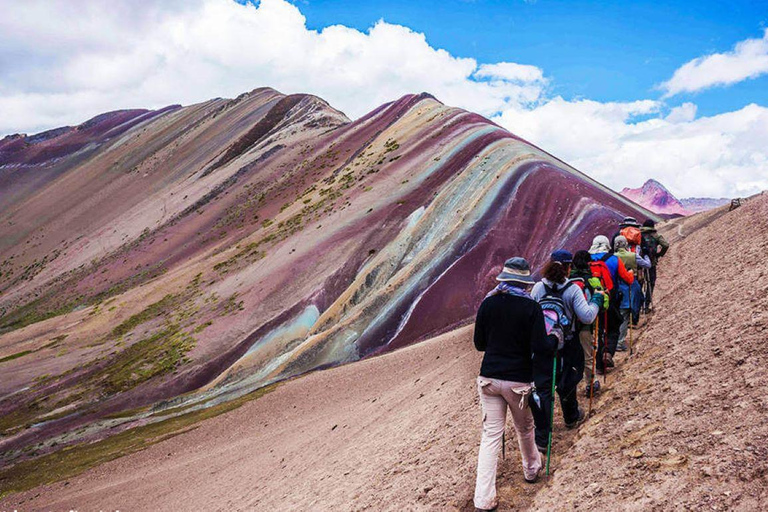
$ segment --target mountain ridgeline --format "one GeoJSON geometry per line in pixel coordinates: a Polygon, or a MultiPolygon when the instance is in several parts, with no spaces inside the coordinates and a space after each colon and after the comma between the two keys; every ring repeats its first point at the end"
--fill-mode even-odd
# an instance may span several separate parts
{"type": "Polygon", "coordinates": [[[107,113],[85,123],[32,136],[16,135],[0,140],[0,364],[4,377],[0,385],[0,448],[3,465],[61,448],[234,399],[273,382],[406,346],[470,322],[505,257],[523,254],[538,269],[557,246],[587,247],[594,234],[614,232],[617,221],[627,215],[643,218],[654,215],[479,115],[446,106],[427,94],[405,96],[352,121],[317,97],[262,88],[232,99],[216,99],[187,107],[173,106],[157,111],[136,110],[107,113]]]}
{"type": "Polygon", "coordinates": [[[686,216],[716,208],[731,201],[727,198],[687,198],[679,199],[658,181],[652,179],[646,181],[642,187],[634,189],[625,188],[621,191],[622,195],[659,215],[672,216],[686,216]]]}

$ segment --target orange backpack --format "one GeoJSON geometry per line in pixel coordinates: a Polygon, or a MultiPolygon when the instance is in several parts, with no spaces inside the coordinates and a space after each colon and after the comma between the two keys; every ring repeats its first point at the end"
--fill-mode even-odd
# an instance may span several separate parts
{"type": "Polygon", "coordinates": [[[640,229],[635,227],[624,227],[619,233],[626,238],[632,252],[636,252],[637,247],[641,245],[642,241],[642,235],[640,229]]]}

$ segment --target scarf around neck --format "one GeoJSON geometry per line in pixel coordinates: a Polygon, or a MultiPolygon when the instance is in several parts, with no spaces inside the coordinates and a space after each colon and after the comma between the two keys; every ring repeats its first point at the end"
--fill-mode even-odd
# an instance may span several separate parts
{"type": "Polygon", "coordinates": [[[507,282],[500,282],[497,286],[486,295],[486,298],[499,294],[504,293],[515,296],[527,298],[532,299],[531,295],[525,290],[517,286],[511,284],[507,282]]]}

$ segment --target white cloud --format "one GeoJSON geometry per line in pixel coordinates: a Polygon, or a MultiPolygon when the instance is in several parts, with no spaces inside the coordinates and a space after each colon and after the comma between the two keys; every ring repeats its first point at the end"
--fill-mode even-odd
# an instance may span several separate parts
{"type": "Polygon", "coordinates": [[[675,109],[665,118],[657,116],[634,122],[632,116],[656,111],[661,105],[653,102],[603,103],[585,100],[570,102],[558,97],[537,108],[508,110],[496,119],[503,126],[536,144],[616,190],[629,186],[638,187],[647,179],[656,178],[679,197],[694,196],[746,196],[768,188],[768,156],[764,142],[768,137],[768,109],[752,104],[737,111],[695,119],[695,105],[685,104],[675,109]]]}
{"type": "Polygon", "coordinates": [[[729,52],[713,54],[691,60],[676,70],[671,78],[659,86],[665,93],[665,97],[670,97],[685,92],[695,92],[716,86],[724,86],[736,83],[768,73],[768,28],[761,39],[747,39],[736,44],[733,50],[729,52]]]}
{"type": "Polygon", "coordinates": [[[365,32],[339,25],[309,31],[300,9],[285,0],[262,0],[259,5],[241,5],[231,0],[144,0],[138,10],[133,0],[25,1],[0,1],[0,133],[31,132],[81,121],[111,109],[138,107],[154,108],[174,103],[188,104],[219,96],[232,97],[256,87],[271,86],[286,93],[307,92],[321,96],[353,118],[406,93],[428,91],[445,103],[490,116],[507,128],[616,189],[639,185],[648,177],[657,178],[678,195],[744,195],[768,187],[768,112],[757,104],[717,116],[696,118],[696,105],[687,102],[670,110],[663,102],[645,99],[631,102],[572,101],[547,95],[549,81],[540,67],[509,62],[479,63],[474,59],[458,57],[430,45],[423,34],[380,20],[365,32]]]}
{"type": "Polygon", "coordinates": [[[680,123],[693,121],[697,112],[697,106],[689,101],[679,106],[672,108],[669,114],[665,118],[665,120],[671,123],[680,123]]]}
{"type": "Polygon", "coordinates": [[[488,78],[494,80],[516,81],[523,82],[544,82],[543,72],[540,68],[530,65],[524,65],[508,62],[501,62],[493,64],[482,64],[474,74],[477,78],[488,78]]]}
{"type": "Polygon", "coordinates": [[[509,105],[538,100],[545,85],[541,69],[507,62],[481,67],[474,59],[457,57],[429,45],[424,35],[401,26],[379,21],[366,32],[335,24],[320,31],[308,30],[299,8],[284,0],[262,0],[259,5],[242,5],[230,0],[202,0],[174,5],[174,9],[159,1],[131,10],[129,0],[106,2],[86,0],[81,11],[73,8],[71,2],[11,2],[4,10],[7,14],[0,23],[0,63],[0,119],[0,132],[32,131],[55,124],[75,123],[105,110],[129,107],[157,107],[172,103],[191,103],[219,96],[233,96],[266,84],[284,92],[312,92],[357,118],[377,105],[411,92],[428,91],[451,105],[469,108],[487,116],[503,110],[509,105]],[[92,96],[91,105],[77,100],[84,94],[92,96]],[[61,102],[70,104],[62,110],[61,102]]]}

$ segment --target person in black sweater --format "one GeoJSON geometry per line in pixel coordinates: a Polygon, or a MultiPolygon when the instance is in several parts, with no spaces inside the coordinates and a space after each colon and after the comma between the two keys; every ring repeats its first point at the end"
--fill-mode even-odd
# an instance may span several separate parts
{"type": "Polygon", "coordinates": [[[500,284],[486,296],[478,310],[474,333],[475,348],[484,354],[477,385],[483,413],[483,431],[479,454],[474,503],[477,510],[494,510],[498,505],[495,484],[498,458],[506,422],[507,408],[511,412],[521,451],[524,479],[530,483],[536,482],[542,467],[542,459],[535,443],[534,421],[528,403],[528,397],[532,390],[533,373],[532,354],[542,351],[554,354],[558,341],[547,336],[542,308],[530,296],[527,289],[534,284],[529,265],[525,259],[517,257],[506,260],[503,271],[496,277],[500,284]]]}

